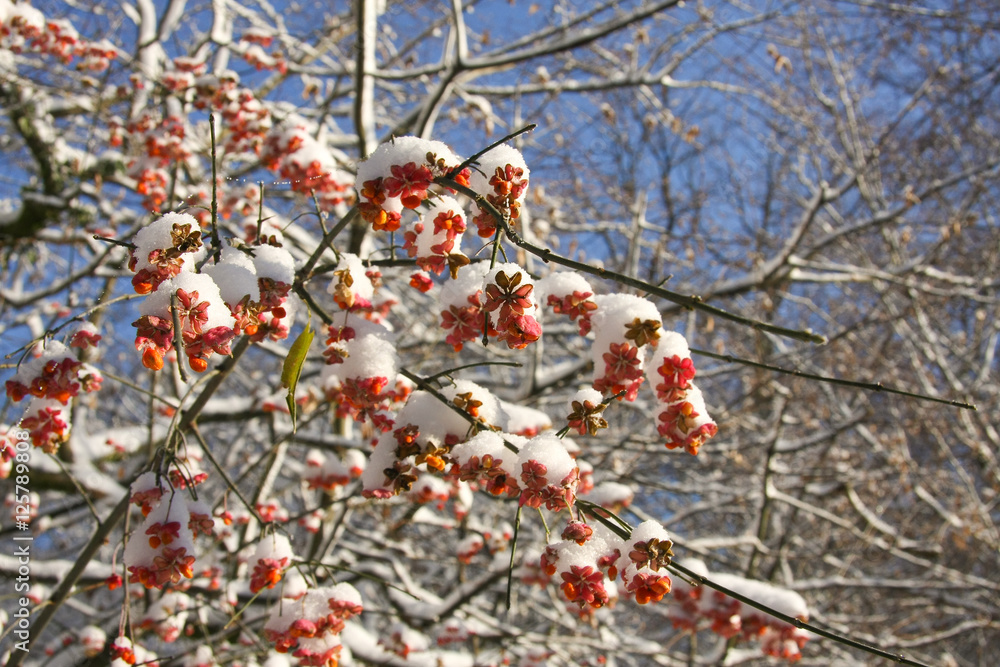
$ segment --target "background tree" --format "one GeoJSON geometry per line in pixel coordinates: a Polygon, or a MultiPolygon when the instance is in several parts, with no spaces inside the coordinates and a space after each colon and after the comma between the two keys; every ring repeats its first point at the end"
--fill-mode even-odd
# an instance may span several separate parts
{"type": "MultiPolygon", "coordinates": [[[[433,390],[474,419],[482,389],[503,400],[507,433],[557,432],[573,420],[577,393],[594,382],[592,345],[577,323],[545,311],[541,339],[520,349],[467,337],[459,351],[442,326],[442,295],[461,281],[419,271],[407,247],[415,213],[407,208],[393,232],[356,175],[379,170],[367,157],[393,136],[445,141],[461,161],[533,122],[538,127],[508,140],[522,152],[531,177],[512,235],[475,238],[477,206],[457,193],[470,219],[462,248],[476,271],[499,248],[534,281],[565,257],[600,295],[621,291],[653,302],[664,326],[688,337],[702,393],[720,432],[694,455],[664,449],[653,382],[588,417],[609,427],[577,436],[578,460],[597,485],[577,506],[598,533],[607,532],[595,506],[611,507],[633,526],[650,519],[669,530],[680,564],[764,596],[741,576],[802,595],[813,624],[928,664],[983,665],[997,644],[997,381],[997,11],[991,3],[724,2],[381,3],[275,5],[251,2],[15,3],[0,1],[0,92],[4,125],[2,337],[8,453],[22,427],[33,432],[30,458],[32,652],[17,651],[18,564],[13,545],[0,557],[11,662],[67,664],[125,658],[124,635],[168,664],[253,664],[275,659],[274,608],[305,579],[314,588],[349,582],[360,592],[365,610],[339,632],[342,664],[765,664],[770,646],[750,610],[692,590],[680,579],[658,605],[622,600],[596,610],[537,572],[543,547],[560,539],[566,513],[518,511],[518,503],[427,474],[392,500],[365,497],[385,480],[356,480],[379,436],[380,411],[332,376],[330,360],[353,343],[325,326],[360,297],[394,329],[401,376],[382,389],[396,419],[410,390],[433,390]],[[173,325],[146,319],[157,272],[202,242],[201,269],[254,254],[258,303],[245,302],[237,336],[142,343],[173,325]],[[197,570],[161,586],[115,585],[145,539],[146,516],[126,501],[157,489],[194,486],[183,507],[209,524],[192,544],[197,570]],[[163,228],[173,251],[147,263],[154,239],[136,234],[171,210],[193,214],[202,228],[163,228]],[[51,356],[81,387],[30,383],[59,340],[85,345],[97,333],[100,343],[51,356]],[[301,364],[294,425],[281,384],[299,370],[292,343],[307,326],[319,334],[301,364]],[[360,289],[375,268],[384,285],[373,297],[360,289]],[[48,414],[27,406],[33,393],[51,394],[48,414]]],[[[816,664],[883,660],[811,634],[801,661],[816,664]]],[[[182,510],[146,499],[148,514],[165,526],[182,510]]],[[[5,490],[18,497],[18,459],[7,456],[5,490]]],[[[338,588],[339,615],[353,615],[354,594],[338,588]]],[[[447,159],[434,187],[460,186],[447,159]]],[[[0,542],[29,534],[5,520],[0,542]]],[[[227,280],[254,289],[253,273],[227,280]]]]}

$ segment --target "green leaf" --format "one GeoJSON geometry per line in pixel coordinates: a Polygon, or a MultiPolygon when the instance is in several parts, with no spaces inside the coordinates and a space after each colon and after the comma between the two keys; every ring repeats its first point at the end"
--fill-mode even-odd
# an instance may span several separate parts
{"type": "Polygon", "coordinates": [[[294,433],[296,424],[296,410],[295,393],[301,370],[312,342],[315,336],[310,324],[307,324],[306,328],[294,341],[284,362],[281,378],[282,386],[287,387],[288,391],[286,399],[292,422],[294,433]]]}

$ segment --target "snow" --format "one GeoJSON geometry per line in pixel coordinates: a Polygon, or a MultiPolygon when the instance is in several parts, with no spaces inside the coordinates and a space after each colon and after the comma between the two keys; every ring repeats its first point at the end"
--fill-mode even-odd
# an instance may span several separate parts
{"type": "MultiPolygon", "coordinates": [[[[613,552],[615,547],[609,544],[599,536],[593,536],[582,545],[572,540],[561,541],[551,546],[558,552],[558,559],[556,563],[557,574],[570,571],[573,566],[581,568],[591,567],[596,571],[598,560],[602,557],[613,552]]],[[[604,586],[606,590],[612,588],[606,577],[604,586]]],[[[560,580],[557,575],[556,581],[560,580]]]]}
{"type": "MultiPolygon", "coordinates": [[[[512,464],[517,456],[504,446],[503,438],[500,434],[490,431],[482,431],[467,441],[454,446],[451,454],[460,465],[466,465],[472,457],[477,457],[481,462],[483,457],[489,455],[496,461],[505,460],[512,464]]],[[[513,464],[506,467],[509,472],[514,469],[513,464]]]]}
{"type": "Polygon", "coordinates": [[[259,64],[264,67],[274,67],[277,62],[277,60],[265,51],[263,47],[257,44],[250,44],[245,51],[244,56],[247,61],[253,64],[259,64]]]}
{"type": "Polygon", "coordinates": [[[436,649],[411,653],[404,659],[388,651],[378,643],[378,638],[359,624],[348,621],[340,636],[343,643],[358,658],[370,663],[395,667],[472,667],[477,663],[473,655],[467,652],[461,653],[436,649]]]}
{"type": "Polygon", "coordinates": [[[669,540],[669,534],[659,522],[648,520],[643,522],[633,529],[629,542],[630,546],[642,542],[647,542],[652,539],[663,541],[669,540]]]}
{"type": "Polygon", "coordinates": [[[58,341],[50,340],[45,343],[41,356],[35,357],[20,365],[13,379],[26,386],[30,386],[35,378],[43,376],[46,364],[50,361],[61,361],[66,358],[75,358],[67,346],[58,341]]]}
{"type": "Polygon", "coordinates": [[[232,247],[224,247],[222,251],[221,261],[217,264],[206,264],[201,271],[212,278],[219,288],[222,298],[227,305],[234,305],[240,302],[248,293],[251,301],[259,301],[260,295],[256,271],[253,261],[244,252],[232,247]]]}
{"type": "Polygon", "coordinates": [[[624,341],[627,328],[636,318],[641,321],[652,320],[661,324],[661,316],[655,304],[644,298],[629,294],[618,293],[606,295],[600,295],[593,297],[598,306],[592,317],[592,325],[595,335],[594,350],[603,354],[611,343],[624,341]]]}
{"type": "MultiPolygon", "coordinates": [[[[396,346],[396,336],[382,325],[349,313],[343,321],[338,315],[338,324],[342,321],[344,326],[354,330],[355,334],[353,339],[340,341],[335,344],[342,355],[346,352],[343,363],[326,366],[323,371],[323,387],[333,386],[331,381],[334,377],[341,381],[351,378],[384,378],[388,381],[393,381],[397,375],[398,357],[396,346]]],[[[362,281],[368,280],[362,276],[362,281]]]]}
{"type": "Polygon", "coordinates": [[[356,189],[360,192],[365,182],[390,175],[392,165],[403,165],[412,162],[418,165],[425,165],[428,153],[434,154],[439,159],[443,159],[448,166],[457,166],[461,161],[446,144],[439,141],[428,140],[412,136],[403,136],[379,145],[371,155],[358,165],[356,189]]]}
{"type": "Polygon", "coordinates": [[[533,436],[552,427],[551,418],[543,411],[529,407],[500,400],[500,407],[507,415],[506,429],[512,433],[533,436]]]}
{"type": "MultiPolygon", "coordinates": [[[[796,592],[774,586],[765,582],[747,579],[741,576],[724,573],[713,573],[708,576],[716,583],[735,592],[789,616],[796,617],[808,618],[808,607],[803,598],[796,592]]],[[[762,613],[750,607],[744,607],[748,613],[762,613]]]]}
{"type": "Polygon", "coordinates": [[[41,11],[24,3],[19,3],[9,8],[9,12],[7,16],[7,22],[12,24],[16,22],[35,31],[42,32],[45,28],[45,16],[41,11]]]}
{"type": "MultiPolygon", "coordinates": [[[[521,178],[524,182],[528,180],[530,172],[520,151],[507,144],[502,144],[493,148],[478,159],[478,168],[472,170],[472,175],[470,179],[470,187],[477,192],[484,195],[493,193],[493,187],[488,183],[498,168],[504,169],[507,165],[524,170],[521,178]]],[[[518,198],[517,202],[523,202],[526,192],[526,188],[518,198]]]]}
{"type": "Polygon", "coordinates": [[[689,431],[695,430],[705,424],[714,423],[709,416],[702,392],[692,383],[689,388],[685,397],[684,401],[691,403],[693,409],[698,415],[693,422],[689,422],[689,431]]]}
{"type": "Polygon", "coordinates": [[[453,386],[442,388],[441,393],[448,399],[454,401],[456,397],[466,394],[471,394],[471,400],[483,403],[476,409],[478,418],[486,424],[503,429],[507,427],[508,418],[501,406],[499,399],[488,390],[468,380],[456,380],[453,386]]]}
{"type": "Polygon", "coordinates": [[[567,436],[561,437],[561,443],[568,453],[575,459],[581,451],[581,448],[577,442],[572,438],[567,436]]]}
{"type": "Polygon", "coordinates": [[[327,596],[329,598],[359,606],[363,605],[362,597],[355,587],[347,583],[338,583],[329,589],[327,596]]]}
{"type": "MultiPolygon", "coordinates": [[[[189,512],[184,491],[165,495],[159,503],[151,510],[140,528],[134,532],[124,551],[124,561],[127,566],[150,566],[158,555],[158,547],[152,546],[146,531],[157,524],[164,526],[175,522],[180,525],[177,533],[170,545],[171,550],[184,549],[187,554],[194,554],[194,536],[189,527],[189,512]]],[[[133,494],[137,489],[133,488],[133,494]]]]}
{"type": "Polygon", "coordinates": [[[286,570],[282,578],[281,585],[281,597],[293,600],[297,600],[303,597],[310,589],[310,584],[302,574],[298,568],[292,567],[286,570]]]}
{"type": "Polygon", "coordinates": [[[294,283],[295,267],[295,262],[293,257],[286,249],[268,245],[253,246],[254,257],[253,261],[258,278],[267,278],[290,285],[294,283]]]}
{"type": "Polygon", "coordinates": [[[241,38],[248,41],[264,42],[273,39],[274,35],[273,30],[254,26],[251,26],[243,31],[241,38]]]}
{"type": "MultiPolygon", "coordinates": [[[[150,253],[155,250],[160,250],[174,247],[174,243],[171,235],[174,225],[190,225],[191,230],[199,230],[200,226],[194,217],[185,213],[175,213],[171,212],[164,215],[148,224],[137,232],[131,241],[135,245],[134,256],[136,260],[135,270],[154,269],[148,258],[150,253]]],[[[205,249],[203,245],[197,252],[181,254],[182,270],[193,270],[195,265],[205,254],[205,249]]]]}
{"type": "Polygon", "coordinates": [[[460,204],[452,197],[442,196],[431,200],[431,205],[423,213],[419,219],[410,225],[410,231],[416,235],[415,250],[411,253],[418,258],[423,258],[446,255],[450,253],[459,254],[461,245],[462,234],[454,235],[454,245],[447,253],[433,248],[440,246],[448,240],[449,233],[447,228],[435,233],[435,220],[439,215],[452,216],[457,215],[461,222],[452,224],[464,231],[466,224],[466,215],[460,204]]]}
{"type": "Polygon", "coordinates": [[[99,333],[98,327],[93,323],[87,320],[82,320],[75,325],[71,330],[69,334],[69,338],[74,338],[79,334],[83,334],[83,337],[92,337],[98,335],[99,333]]]}
{"type": "Polygon", "coordinates": [[[561,439],[551,434],[543,434],[530,439],[519,452],[515,470],[521,470],[524,464],[534,461],[544,466],[546,470],[545,476],[549,484],[559,484],[577,468],[575,461],[570,455],[561,439]]]}
{"type": "Polygon", "coordinates": [[[131,495],[135,495],[161,487],[157,473],[152,471],[148,471],[138,476],[133,482],[130,487],[130,491],[131,495]]]}
{"type": "Polygon", "coordinates": [[[600,506],[610,508],[617,505],[627,506],[631,503],[634,497],[634,492],[632,488],[624,484],[611,481],[605,481],[596,485],[594,489],[584,496],[583,498],[600,506]]]}
{"type": "Polygon", "coordinates": [[[478,292],[482,291],[485,277],[489,270],[488,262],[478,262],[461,268],[456,278],[446,282],[440,292],[439,299],[442,312],[452,307],[462,308],[470,305],[469,298],[478,292]]]}
{"type": "Polygon", "coordinates": [[[690,350],[686,338],[682,335],[673,331],[661,331],[660,337],[655,354],[651,359],[652,367],[658,367],[664,357],[671,357],[676,355],[682,359],[691,357],[690,350]]]}
{"type": "Polygon", "coordinates": [[[578,402],[582,405],[585,405],[588,401],[593,407],[603,402],[604,398],[600,392],[590,387],[586,387],[579,390],[570,401],[570,406],[574,402],[578,402]]]}
{"type": "Polygon", "coordinates": [[[225,45],[231,43],[233,23],[230,13],[226,11],[226,3],[222,0],[213,0],[213,14],[214,18],[211,29],[210,38],[214,43],[225,45]]]}
{"type": "Polygon", "coordinates": [[[279,561],[286,558],[290,561],[294,554],[289,540],[286,536],[276,533],[271,533],[271,535],[262,538],[258,544],[253,556],[250,560],[251,570],[253,565],[259,561],[266,559],[273,559],[279,561]]]}
{"type": "MultiPolygon", "coordinates": [[[[76,564],[75,560],[51,559],[34,559],[31,564],[32,576],[41,579],[59,581],[66,577],[76,564]]],[[[103,580],[110,576],[113,572],[110,564],[92,560],[87,563],[82,576],[88,579],[103,580]]],[[[19,566],[18,557],[0,553],[0,572],[7,574],[12,578],[16,576],[19,566]]]]}
{"type": "MultiPolygon", "coordinates": [[[[284,232],[284,228],[287,223],[278,212],[265,206],[261,212],[262,218],[260,226],[260,236],[269,239],[273,237],[276,244],[284,245],[285,237],[284,232]]],[[[253,234],[256,234],[258,218],[254,215],[245,217],[242,222],[242,228],[246,229],[249,227],[253,229],[253,234]]],[[[318,242],[310,237],[309,242],[314,244],[318,242]]]]}
{"type": "Polygon", "coordinates": [[[371,281],[366,275],[367,270],[361,260],[357,255],[349,253],[343,253],[327,289],[330,294],[335,294],[337,287],[342,283],[349,288],[354,298],[354,302],[359,299],[370,304],[374,296],[374,287],[371,281]],[[346,277],[349,273],[351,285],[347,285],[346,277]]]}
{"type": "MultiPolygon", "coordinates": [[[[421,437],[433,437],[443,442],[448,434],[455,434],[462,440],[470,427],[469,422],[429,393],[422,391],[416,391],[411,394],[403,408],[399,412],[396,423],[402,426],[409,424],[417,425],[420,429],[421,437]]],[[[483,400],[482,395],[476,393],[477,400],[483,400]]]]}
{"type": "MultiPolygon", "coordinates": [[[[171,320],[171,298],[177,290],[183,290],[190,295],[198,293],[197,304],[205,302],[209,304],[205,312],[208,319],[200,326],[203,332],[219,326],[232,327],[235,322],[221,295],[219,288],[210,275],[183,272],[174,277],[161,283],[154,292],[147,296],[139,307],[140,314],[160,317],[171,320]]],[[[193,331],[190,319],[184,323],[184,331],[193,331]]]]}
{"type": "Polygon", "coordinates": [[[557,271],[538,280],[535,284],[536,297],[539,303],[545,303],[549,294],[560,298],[577,292],[594,294],[594,290],[584,276],[578,273],[563,271],[557,271]]]}
{"type": "Polygon", "coordinates": [[[447,500],[450,495],[450,485],[439,477],[429,474],[424,473],[419,476],[412,486],[408,494],[409,498],[415,502],[428,502],[432,500],[447,500]]]}
{"type": "MultiPolygon", "coordinates": [[[[530,275],[517,263],[498,263],[492,269],[488,270],[484,278],[482,289],[486,290],[486,286],[496,283],[497,275],[502,272],[509,280],[513,280],[515,275],[520,275],[520,281],[519,286],[528,285],[533,285],[534,282],[530,275]]],[[[526,314],[532,314],[537,306],[535,301],[534,286],[531,292],[527,297],[533,306],[530,310],[526,309],[526,314]]]]}
{"type": "MultiPolygon", "coordinates": [[[[384,470],[392,467],[396,459],[395,454],[397,446],[393,433],[389,432],[381,435],[370,457],[369,462],[361,477],[362,485],[365,492],[369,492],[387,489],[384,470]]],[[[411,462],[413,457],[408,457],[411,462]]]]}

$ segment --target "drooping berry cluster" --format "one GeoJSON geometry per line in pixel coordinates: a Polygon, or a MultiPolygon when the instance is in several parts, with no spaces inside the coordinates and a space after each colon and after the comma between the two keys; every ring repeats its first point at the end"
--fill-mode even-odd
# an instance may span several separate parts
{"type": "MultiPolygon", "coordinates": [[[[743,641],[758,641],[764,654],[795,661],[801,657],[801,649],[811,636],[805,631],[759,611],[719,592],[703,586],[693,586],[680,579],[675,585],[672,593],[676,603],[670,607],[669,616],[674,627],[692,632],[706,628],[727,639],[737,638],[743,641]]],[[[710,576],[715,583],[795,618],[805,621],[809,618],[808,608],[802,597],[795,592],[766,583],[724,573],[710,573],[703,562],[695,560],[684,563],[687,568],[703,576],[710,576]]]]}
{"type": "MultiPolygon", "coordinates": [[[[478,193],[510,224],[515,224],[521,214],[521,208],[526,196],[530,172],[520,152],[508,145],[500,145],[489,151],[479,159],[479,167],[472,174],[468,184],[478,193]]],[[[492,237],[496,234],[497,221],[495,216],[489,208],[477,202],[478,214],[472,219],[477,227],[479,236],[486,238],[492,237]]]]}
{"type": "Polygon", "coordinates": [[[125,564],[130,576],[129,583],[140,583],[146,588],[161,589],[168,585],[175,585],[194,576],[195,550],[194,541],[199,532],[211,535],[214,524],[210,509],[202,503],[189,500],[186,495],[163,478],[158,479],[155,473],[149,472],[139,477],[131,486],[131,502],[142,509],[144,520],[127,544],[124,555],[125,564]]]}
{"type": "Polygon", "coordinates": [[[695,369],[686,340],[676,332],[668,332],[660,341],[652,356],[647,374],[651,384],[655,384],[656,394],[661,410],[658,414],[658,431],[665,439],[668,449],[681,448],[692,454],[697,454],[701,445],[717,433],[717,426],[709,417],[701,392],[692,382],[695,375],[695,369]]]}
{"type": "Polygon", "coordinates": [[[232,247],[221,249],[218,263],[208,262],[198,269],[198,262],[205,254],[197,221],[189,214],[169,213],[159,218],[139,231],[133,240],[129,266],[135,273],[132,282],[137,293],[148,295],[139,308],[141,317],[133,323],[137,330],[135,346],[142,354],[143,365],[152,370],[160,370],[167,354],[180,343],[192,369],[198,372],[206,371],[211,354],[229,355],[231,342],[238,335],[245,334],[258,341],[268,338],[278,340],[287,337],[291,316],[287,296],[294,278],[294,262],[288,251],[274,244],[253,245],[246,252],[232,247]]]}
{"type": "Polygon", "coordinates": [[[67,19],[48,18],[39,10],[24,2],[14,3],[9,0],[0,0],[0,47],[17,54],[26,53],[37,53],[55,58],[64,64],[69,64],[75,58],[81,58],[80,69],[96,73],[106,70],[112,61],[119,56],[119,50],[107,40],[91,41],[81,38],[77,30],[67,19]]]}
{"type": "MultiPolygon", "coordinates": [[[[365,160],[358,165],[356,188],[360,196],[359,210],[363,219],[371,224],[376,231],[395,231],[400,228],[402,210],[407,209],[417,209],[427,197],[435,177],[445,176],[462,161],[443,143],[411,137],[401,137],[381,145],[365,160]]],[[[457,182],[468,185],[469,174],[467,169],[454,177],[457,182]]]]}
{"type": "Polygon", "coordinates": [[[620,577],[626,591],[640,604],[660,601],[671,589],[671,580],[665,569],[672,555],[670,549],[671,543],[664,529],[655,522],[647,521],[635,528],[629,540],[624,541],[612,535],[596,536],[589,525],[579,522],[569,522],[563,532],[563,541],[549,545],[542,556],[542,567],[549,576],[559,575],[562,581],[560,588],[567,600],[580,606],[601,607],[610,601],[610,582],[620,577]]]}
{"type": "Polygon", "coordinates": [[[263,633],[266,639],[275,644],[275,649],[280,653],[289,653],[298,659],[301,666],[336,667],[342,647],[338,637],[348,621],[361,613],[363,609],[361,596],[351,584],[341,583],[330,587],[312,588],[296,599],[285,599],[274,605],[269,619],[265,625],[263,633]]]}
{"type": "MultiPolygon", "coordinates": [[[[70,430],[70,400],[82,393],[97,392],[100,388],[104,378],[93,365],[79,361],[66,345],[57,341],[49,341],[38,350],[39,355],[20,365],[15,377],[5,382],[6,395],[16,403],[31,395],[31,398],[19,423],[21,428],[29,431],[32,444],[48,453],[55,453],[61,443],[68,439],[70,430]]],[[[70,344],[78,347],[92,344],[101,337],[90,327],[79,330],[70,337],[70,344]]]]}
{"type": "Polygon", "coordinates": [[[537,309],[533,294],[534,286],[528,275],[517,264],[499,264],[487,274],[484,283],[484,309],[490,314],[491,324],[496,332],[497,339],[506,343],[511,349],[521,349],[540,338],[542,330],[535,316],[537,309]]]}

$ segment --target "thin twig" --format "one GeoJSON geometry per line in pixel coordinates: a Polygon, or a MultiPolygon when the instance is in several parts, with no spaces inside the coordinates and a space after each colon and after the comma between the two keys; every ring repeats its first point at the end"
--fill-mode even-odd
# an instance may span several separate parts
{"type": "Polygon", "coordinates": [[[516,511],[511,544],[511,551],[509,564],[506,590],[505,607],[508,612],[511,606],[512,582],[514,567],[516,549],[520,527],[522,506],[519,504],[516,511]]]}
{"type": "Polygon", "coordinates": [[[880,382],[872,383],[824,376],[753,361],[729,355],[718,354],[695,348],[689,348],[692,353],[701,355],[727,362],[740,364],[812,380],[843,386],[865,389],[871,391],[895,394],[915,399],[939,403],[973,411],[977,410],[977,405],[959,401],[940,398],[885,386],[880,382]]]}
{"type": "MultiPolygon", "coordinates": [[[[90,540],[80,553],[73,566],[64,576],[61,582],[52,594],[31,626],[32,639],[36,640],[41,637],[44,630],[56,612],[63,604],[99,549],[103,546],[107,537],[126,513],[129,503],[130,493],[126,492],[104,522],[99,524],[90,540]]],[[[11,651],[7,667],[19,667],[28,651],[11,651]]]]}
{"type": "Polygon", "coordinates": [[[303,266],[298,272],[298,276],[303,282],[309,279],[312,275],[312,270],[319,258],[336,237],[342,231],[358,217],[359,210],[356,204],[345,215],[330,231],[326,233],[318,245],[316,249],[303,266]]]}
{"type": "MultiPolygon", "coordinates": [[[[314,205],[314,211],[318,219],[319,225],[324,237],[329,232],[326,228],[326,217],[322,210],[317,196],[316,195],[314,190],[310,190],[310,194],[314,205]]],[[[338,262],[340,261],[340,254],[333,245],[330,249],[333,251],[338,262]]]]}
{"type": "Polygon", "coordinates": [[[264,526],[265,523],[256,510],[255,506],[248,502],[244,497],[239,489],[233,482],[224,468],[223,468],[210,450],[208,443],[200,432],[197,424],[192,423],[190,429],[201,446],[203,451],[213,465],[220,474],[228,487],[239,499],[258,522],[259,526],[264,526]]]}
{"type": "MultiPolygon", "coordinates": [[[[125,294],[103,302],[98,303],[81,312],[73,317],[58,325],[51,326],[40,336],[33,338],[20,347],[5,355],[3,358],[8,359],[20,352],[24,352],[21,358],[15,366],[19,366],[25,356],[33,349],[35,345],[49,338],[52,338],[65,327],[75,322],[83,321],[89,315],[118,302],[139,298],[143,296],[138,294],[125,294]]],[[[0,368],[7,368],[12,367],[4,363],[0,368]]]]}
{"type": "Polygon", "coordinates": [[[232,350],[232,355],[224,360],[216,370],[216,374],[208,380],[205,388],[190,407],[184,412],[179,421],[180,429],[186,429],[194,422],[211,397],[229,374],[234,368],[238,360],[250,345],[250,336],[243,336],[232,350]]]}
{"type": "Polygon", "coordinates": [[[293,286],[293,290],[322,321],[327,326],[331,325],[334,321],[332,316],[323,309],[308,290],[300,283],[296,282],[293,286]]]}
{"type": "Polygon", "coordinates": [[[214,114],[209,114],[209,124],[211,144],[212,190],[211,209],[211,237],[214,250],[213,255],[214,262],[218,263],[221,257],[221,245],[218,232],[218,225],[217,170],[216,138],[214,114]]]}
{"type": "MultiPolygon", "coordinates": [[[[808,631],[841,644],[892,660],[895,662],[913,667],[929,667],[928,665],[909,659],[900,654],[895,654],[876,647],[823,629],[760,603],[712,581],[708,578],[672,561],[667,567],[672,571],[690,580],[704,585],[798,628],[808,631]]],[[[595,504],[578,500],[577,505],[585,512],[625,541],[630,538],[632,529],[630,525],[611,512],[595,504]]]]}
{"type": "Polygon", "coordinates": [[[712,581],[706,577],[695,572],[675,562],[671,562],[667,567],[697,582],[724,594],[798,628],[805,630],[834,641],[911,667],[930,667],[923,663],[907,658],[901,654],[895,654],[876,647],[823,629],[760,603],[712,581]]]}
{"type": "Polygon", "coordinates": [[[127,248],[133,250],[137,247],[134,243],[126,242],[115,239],[94,234],[92,238],[96,240],[127,248]]]}
{"type": "Polygon", "coordinates": [[[503,228],[506,235],[515,245],[535,255],[547,263],[552,262],[582,272],[630,286],[689,309],[698,310],[758,330],[801,341],[821,344],[826,342],[826,338],[809,330],[798,330],[782,327],[736,314],[708,304],[698,295],[684,295],[626,275],[584,263],[556,254],[549,249],[537,246],[523,239],[508,226],[503,215],[480,194],[468,187],[449,179],[437,178],[435,182],[458,191],[475,200],[482,209],[488,212],[496,219],[499,229],[503,228]]]}
{"type": "Polygon", "coordinates": [[[532,131],[537,128],[537,124],[532,123],[498,140],[474,154],[457,166],[451,169],[444,177],[450,180],[455,178],[465,168],[478,161],[479,158],[500,145],[505,143],[521,135],[532,131]]]}
{"type": "Polygon", "coordinates": [[[263,206],[265,185],[263,181],[258,181],[259,192],[258,215],[257,221],[255,242],[259,245],[261,242],[262,226],[264,218],[263,217],[263,206]]]}
{"type": "Polygon", "coordinates": [[[100,522],[100,517],[87,492],[72,473],[66,466],[64,462],[56,455],[50,454],[50,458],[56,462],[60,469],[73,485],[88,507],[92,515],[96,521],[100,522]]]}
{"type": "Polygon", "coordinates": [[[455,412],[476,429],[485,428],[491,430],[495,430],[487,424],[477,419],[456,405],[430,384],[429,380],[420,377],[416,375],[404,368],[400,368],[399,373],[414,383],[421,389],[428,393],[455,412]]]}
{"type": "Polygon", "coordinates": [[[519,368],[523,366],[520,362],[504,361],[482,361],[451,368],[424,378],[426,382],[434,381],[441,377],[449,376],[458,371],[470,368],[474,368],[484,366],[503,366],[519,368]]]}
{"type": "Polygon", "coordinates": [[[180,407],[173,402],[161,396],[153,391],[143,388],[127,379],[121,377],[102,369],[101,372],[103,378],[110,379],[162,403],[167,406],[175,410],[180,407]]]}
{"type": "Polygon", "coordinates": [[[188,379],[183,366],[182,356],[181,352],[183,348],[182,332],[177,305],[178,303],[178,291],[176,290],[170,294],[170,307],[173,329],[174,347],[176,351],[177,367],[181,380],[184,384],[188,384],[188,379]]]}
{"type": "MultiPolygon", "coordinates": [[[[497,432],[501,429],[476,419],[449,400],[435,388],[426,380],[412,373],[404,368],[400,368],[399,373],[416,384],[423,390],[430,394],[468,422],[475,430],[484,429],[497,432]]],[[[519,449],[505,438],[503,440],[504,447],[513,452],[518,453],[519,449]]]]}

